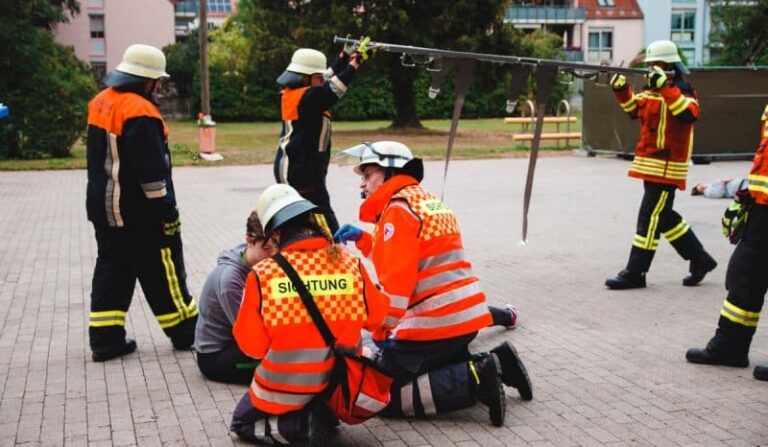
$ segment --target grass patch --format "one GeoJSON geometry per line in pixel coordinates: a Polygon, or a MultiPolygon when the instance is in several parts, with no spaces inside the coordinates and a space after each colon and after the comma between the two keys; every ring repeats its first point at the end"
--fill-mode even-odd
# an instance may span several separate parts
{"type": "MultiPolygon", "coordinates": [[[[169,140],[174,166],[205,165],[242,165],[272,163],[277,145],[281,124],[277,122],[222,123],[217,125],[216,150],[225,157],[223,161],[212,163],[202,160],[197,153],[197,127],[193,121],[169,122],[170,132],[169,140]]],[[[390,121],[334,122],[332,147],[336,153],[363,140],[374,141],[387,139],[400,141],[408,145],[416,155],[428,159],[440,159],[444,157],[451,120],[423,120],[424,130],[406,131],[389,129],[390,121]]],[[[505,125],[502,118],[462,119],[459,125],[457,137],[454,144],[453,156],[457,158],[495,158],[513,156],[525,156],[530,146],[512,143],[511,134],[522,131],[521,126],[505,125]]],[[[84,142],[77,142],[70,157],[21,160],[0,160],[0,170],[84,169],[86,165],[84,142]]],[[[542,142],[542,150],[564,150],[578,147],[579,141],[571,141],[571,146],[566,148],[564,140],[558,149],[556,141],[542,142]]],[[[546,124],[544,132],[556,132],[556,124],[546,124]]],[[[579,131],[581,126],[577,123],[571,126],[571,131],[579,131]]],[[[565,126],[561,125],[560,131],[565,132],[565,126]]]]}

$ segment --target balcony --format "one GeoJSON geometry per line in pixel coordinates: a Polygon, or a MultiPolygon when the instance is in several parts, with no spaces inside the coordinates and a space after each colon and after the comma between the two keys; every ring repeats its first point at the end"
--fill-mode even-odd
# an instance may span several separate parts
{"type": "Polygon", "coordinates": [[[524,6],[512,5],[507,8],[505,16],[505,21],[514,25],[517,24],[580,24],[586,22],[586,11],[582,8],[558,7],[524,6]]]}
{"type": "Polygon", "coordinates": [[[563,60],[569,62],[584,62],[584,55],[583,51],[579,48],[569,48],[564,51],[564,55],[563,60]]]}
{"type": "Polygon", "coordinates": [[[175,2],[175,14],[185,16],[189,15],[196,16],[198,12],[199,1],[195,0],[183,0],[175,2]]]}

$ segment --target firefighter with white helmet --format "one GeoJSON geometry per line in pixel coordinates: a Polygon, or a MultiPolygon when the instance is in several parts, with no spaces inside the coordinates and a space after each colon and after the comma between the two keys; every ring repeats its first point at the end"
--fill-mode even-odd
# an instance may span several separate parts
{"type": "MultiPolygon", "coordinates": [[[[230,427],[240,438],[250,442],[301,445],[326,445],[323,434],[329,422],[328,408],[324,404],[325,391],[329,385],[334,367],[334,358],[288,275],[273,256],[254,265],[246,280],[242,303],[233,328],[233,334],[241,350],[248,356],[262,360],[256,368],[249,388],[234,410],[230,427]]],[[[304,283],[339,347],[357,350],[361,343],[361,330],[378,331],[388,308],[388,300],[372,282],[361,260],[333,242],[332,237],[315,221],[316,206],[304,198],[290,185],[278,184],[269,187],[259,197],[256,207],[266,238],[277,245],[281,256],[293,268],[304,283]]]]}
{"type": "Polygon", "coordinates": [[[98,252],[93,278],[89,327],[90,342],[93,361],[104,361],[133,352],[136,348],[135,341],[126,337],[125,322],[137,278],[158,322],[176,349],[190,349],[193,342],[198,310],[194,299],[188,290],[182,252],[181,227],[171,172],[171,155],[167,142],[168,128],[151,96],[168,75],[165,70],[166,60],[162,51],[149,45],[136,44],[128,47],[119,65],[104,78],[105,89],[96,95],[88,104],[88,129],[87,148],[88,180],[86,205],[88,218],[94,226],[98,252]]]}
{"type": "Polygon", "coordinates": [[[282,127],[274,164],[274,175],[277,182],[291,185],[304,197],[318,206],[318,218],[331,234],[338,229],[338,222],[332,208],[326,185],[326,178],[331,152],[331,117],[330,110],[335,103],[344,96],[363,59],[356,47],[345,47],[331,67],[327,67],[325,55],[319,51],[307,48],[301,48],[295,51],[287,68],[276,80],[281,87],[281,109],[282,127]]]}
{"type": "MultiPolygon", "coordinates": [[[[448,206],[420,185],[423,175],[423,163],[403,144],[391,140],[357,145],[343,152],[360,160],[354,171],[363,177],[359,187],[364,200],[360,208],[359,220],[376,225],[371,234],[346,223],[334,236],[341,242],[354,241],[363,254],[371,259],[384,293],[389,296],[390,308],[382,330],[372,336],[381,348],[380,364],[393,375],[392,400],[384,413],[393,416],[422,416],[453,411],[471,406],[478,400],[487,406],[492,425],[503,426],[506,408],[503,384],[516,387],[525,401],[532,398],[531,386],[526,371],[513,346],[506,342],[487,353],[470,354],[468,346],[480,329],[489,326],[494,321],[477,277],[472,274],[470,261],[466,258],[456,216],[448,206]],[[418,387],[420,393],[411,392],[418,387]]],[[[506,325],[515,325],[516,314],[509,310],[496,309],[506,325]]]]}
{"type": "Polygon", "coordinates": [[[643,180],[644,191],[628,263],[617,275],[606,280],[605,285],[611,289],[626,289],[646,287],[646,274],[650,267],[662,234],[684,260],[689,261],[689,273],[682,281],[683,286],[694,286],[700,283],[708,273],[716,267],[717,263],[704,248],[687,221],[673,209],[675,190],[685,190],[693,141],[693,126],[701,113],[696,94],[690,83],[682,76],[689,72],[682,63],[676,44],[667,40],[651,42],[646,51],[645,60],[651,70],[647,77],[647,85],[642,92],[635,94],[622,74],[615,74],[610,82],[617,100],[623,110],[640,123],[640,137],[636,146],[634,159],[627,175],[643,180]]]}

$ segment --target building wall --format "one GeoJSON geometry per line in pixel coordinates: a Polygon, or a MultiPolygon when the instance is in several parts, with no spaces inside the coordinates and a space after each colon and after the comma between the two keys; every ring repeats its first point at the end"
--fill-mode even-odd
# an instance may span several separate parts
{"type": "Polygon", "coordinates": [[[670,39],[672,0],[637,0],[643,12],[645,18],[644,25],[644,43],[643,47],[656,40],[670,39]]]}
{"type": "Polygon", "coordinates": [[[69,22],[58,25],[55,33],[57,42],[74,47],[76,55],[82,60],[88,63],[99,62],[106,62],[106,72],[111,71],[119,63],[126,48],[135,43],[142,43],[161,48],[175,42],[174,23],[174,8],[172,2],[165,0],[80,0],[81,10],[79,15],[71,18],[69,22]],[[91,26],[90,15],[104,15],[104,55],[96,54],[92,51],[91,26]]]}
{"type": "Polygon", "coordinates": [[[589,33],[604,30],[610,30],[613,34],[613,46],[612,50],[613,54],[610,61],[611,65],[618,65],[622,64],[626,67],[629,63],[643,47],[643,35],[644,31],[643,20],[590,20],[582,27],[582,34],[580,39],[583,45],[585,60],[590,63],[596,63],[601,61],[594,61],[589,59],[590,44],[589,37],[589,33]]]}
{"type": "Polygon", "coordinates": [[[673,37],[672,20],[673,15],[685,14],[687,12],[695,14],[693,32],[695,37],[689,42],[675,41],[681,49],[682,48],[691,66],[698,66],[708,63],[710,59],[709,49],[707,47],[709,41],[708,37],[711,27],[711,13],[710,8],[706,0],[638,0],[645,16],[645,46],[656,40],[670,39],[675,40],[673,37]]]}

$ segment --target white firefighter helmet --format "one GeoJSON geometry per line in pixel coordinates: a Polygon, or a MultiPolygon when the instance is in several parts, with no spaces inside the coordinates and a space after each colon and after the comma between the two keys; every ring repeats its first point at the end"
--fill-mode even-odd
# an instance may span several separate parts
{"type": "Polygon", "coordinates": [[[318,208],[316,205],[302,197],[294,188],[286,184],[276,184],[265,189],[259,197],[256,204],[256,211],[263,227],[265,233],[269,233],[291,219],[311,210],[318,208]]]}
{"type": "Polygon", "coordinates": [[[115,69],[104,78],[104,84],[111,86],[121,86],[149,80],[156,80],[162,78],[166,78],[170,76],[165,70],[166,66],[166,57],[162,51],[152,46],[143,44],[135,44],[128,47],[125,51],[122,60],[115,69]]]}
{"type": "Polygon", "coordinates": [[[414,158],[410,149],[405,145],[401,143],[393,141],[379,141],[374,143],[364,142],[343,151],[347,155],[359,158],[360,162],[353,170],[359,175],[362,175],[362,168],[366,165],[372,164],[380,166],[384,168],[401,168],[414,158]]]}
{"type": "Polygon", "coordinates": [[[277,83],[283,86],[295,87],[301,84],[302,75],[307,75],[320,74],[325,72],[327,68],[327,61],[325,55],[321,52],[313,49],[305,48],[300,48],[294,52],[290,63],[286,69],[277,79],[277,83]]]}
{"type": "Polygon", "coordinates": [[[651,64],[654,62],[664,62],[674,66],[677,71],[685,75],[689,74],[689,71],[682,61],[679,55],[678,48],[674,42],[667,40],[656,40],[647,46],[645,56],[645,62],[651,64]]]}
{"type": "Polygon", "coordinates": [[[677,62],[681,62],[676,44],[668,40],[657,40],[648,45],[645,56],[645,62],[652,62],[659,61],[673,64],[677,62]]]}
{"type": "Polygon", "coordinates": [[[150,79],[157,79],[171,76],[165,71],[166,65],[166,57],[162,51],[150,45],[138,44],[130,45],[125,51],[122,60],[116,68],[116,70],[129,74],[150,79]]]}

